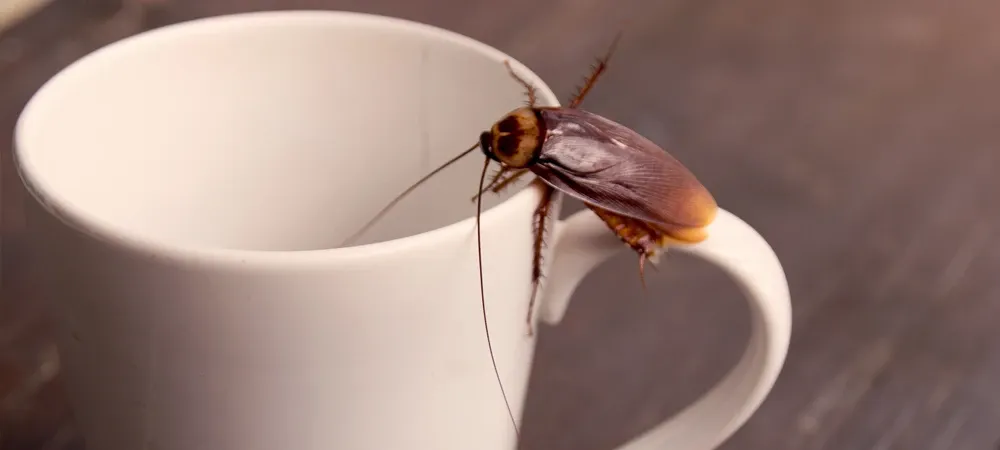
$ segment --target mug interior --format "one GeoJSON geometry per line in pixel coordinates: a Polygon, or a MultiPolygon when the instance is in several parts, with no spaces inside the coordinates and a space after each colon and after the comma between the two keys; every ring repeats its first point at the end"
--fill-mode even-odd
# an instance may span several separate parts
{"type": "MultiPolygon", "coordinates": [[[[86,57],[60,73],[39,91],[22,114],[16,134],[16,156],[27,185],[44,201],[128,235],[174,245],[215,249],[281,251],[336,248],[411,183],[477,142],[478,134],[525,100],[523,89],[506,73],[501,52],[464,37],[426,25],[364,14],[329,12],[271,12],[206,19],[167,27],[121,41],[86,57]]],[[[474,215],[476,205],[469,200],[475,192],[485,158],[478,149],[409,195],[364,236],[361,242],[388,240],[434,229],[474,215]]],[[[557,104],[550,90],[532,73],[512,59],[513,66],[538,89],[539,104],[557,104]]],[[[492,206],[504,199],[490,194],[483,205],[492,206]]]]}

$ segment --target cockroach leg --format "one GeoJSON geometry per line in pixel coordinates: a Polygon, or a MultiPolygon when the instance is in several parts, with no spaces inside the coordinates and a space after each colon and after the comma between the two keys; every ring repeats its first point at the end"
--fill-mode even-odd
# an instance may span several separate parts
{"type": "Polygon", "coordinates": [[[655,260],[657,258],[650,258],[649,254],[648,254],[643,251],[639,251],[639,275],[642,286],[644,291],[647,290],[647,287],[644,274],[644,271],[647,266],[646,263],[649,262],[648,267],[651,267],[654,271],[658,270],[655,260]]]}
{"type": "Polygon", "coordinates": [[[662,251],[671,241],[664,231],[647,222],[613,213],[590,203],[584,204],[600,217],[621,240],[639,255],[639,275],[643,290],[647,289],[645,278],[645,268],[650,265],[655,271],[662,251]]]}
{"type": "Polygon", "coordinates": [[[511,184],[515,182],[524,175],[530,171],[527,169],[521,169],[514,172],[507,176],[497,184],[489,189],[494,193],[499,193],[511,184]]]}
{"type": "Polygon", "coordinates": [[[535,226],[534,251],[532,271],[532,293],[529,301],[527,318],[528,332],[529,336],[533,335],[533,315],[534,307],[542,276],[542,252],[544,248],[545,241],[546,223],[551,210],[555,189],[544,183],[538,183],[542,191],[542,198],[536,209],[534,220],[535,226]]]}
{"type": "Polygon", "coordinates": [[[474,202],[477,201],[480,195],[491,189],[511,170],[501,167],[493,175],[490,181],[478,194],[474,195],[470,200],[474,202]]]}
{"type": "Polygon", "coordinates": [[[515,73],[513,69],[508,60],[505,60],[504,63],[510,75],[523,86],[525,90],[528,97],[528,101],[527,103],[529,107],[534,107],[536,103],[536,91],[535,87],[515,73]]]}
{"type": "Polygon", "coordinates": [[[586,78],[584,82],[577,90],[568,107],[571,108],[577,108],[592,88],[600,76],[606,70],[608,62],[614,52],[623,32],[619,31],[616,35],[604,57],[599,59],[596,64],[592,66],[590,75],[586,78]]]}
{"type": "Polygon", "coordinates": [[[479,193],[473,196],[472,200],[475,201],[481,195],[488,191],[490,191],[495,194],[499,194],[504,189],[516,181],[530,170],[526,169],[514,170],[510,169],[503,169],[496,174],[491,182],[479,193]]]}
{"type": "Polygon", "coordinates": [[[645,280],[644,273],[645,263],[647,260],[647,256],[644,254],[639,254],[639,275],[641,284],[644,291],[648,290],[645,280]]]}
{"type": "Polygon", "coordinates": [[[477,201],[480,196],[484,193],[490,190],[500,182],[509,173],[511,169],[501,167],[493,174],[491,179],[489,183],[484,187],[475,195],[471,199],[473,202],[477,201]]]}

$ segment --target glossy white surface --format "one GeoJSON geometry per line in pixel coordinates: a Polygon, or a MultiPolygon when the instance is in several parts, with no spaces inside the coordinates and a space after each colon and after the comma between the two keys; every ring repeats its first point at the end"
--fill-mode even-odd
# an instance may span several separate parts
{"type": "MultiPolygon", "coordinates": [[[[483,159],[477,152],[416,192],[366,236],[371,245],[333,248],[420,175],[472,144],[495,119],[523,102],[521,89],[505,72],[502,53],[457,34],[401,20],[338,12],[270,12],[206,19],[152,31],[102,49],[61,72],[31,100],[17,126],[15,155],[23,180],[38,201],[27,214],[56,322],[63,367],[78,421],[91,450],[256,450],[513,449],[516,443],[487,353],[479,300],[472,195],[483,159]]],[[[687,249],[722,267],[742,284],[757,315],[749,355],[717,391],[684,416],[646,434],[626,449],[711,449],[740,426],[768,392],[784,359],[790,327],[788,293],[781,268],[767,244],[741,220],[723,212],[708,241],[687,249]]],[[[534,346],[524,324],[530,286],[531,216],[539,195],[526,188],[482,216],[487,305],[497,362],[517,415],[521,412],[534,346]]],[[[556,225],[541,316],[557,322],[575,285],[596,263],[625,248],[588,212],[556,225]]],[[[515,60],[514,66],[538,87],[542,104],[558,103],[549,88],[515,60]]]]}

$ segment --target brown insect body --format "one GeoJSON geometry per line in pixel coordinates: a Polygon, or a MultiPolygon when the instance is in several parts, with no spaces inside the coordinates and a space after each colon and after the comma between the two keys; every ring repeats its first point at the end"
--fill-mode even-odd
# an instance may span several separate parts
{"type": "MultiPolygon", "coordinates": [[[[671,243],[696,243],[707,238],[705,229],[714,219],[718,209],[714,198],[689,170],[655,143],[623,125],[578,107],[604,70],[618,40],[617,36],[607,54],[602,58],[566,107],[537,107],[534,87],[522,79],[506,64],[508,71],[526,90],[529,105],[512,110],[479,136],[479,142],[424,177],[402,193],[346,242],[351,242],[409,192],[440,171],[479,147],[486,156],[478,194],[472,198],[477,202],[477,236],[479,232],[478,219],[482,208],[481,197],[487,190],[497,193],[528,172],[541,179],[542,197],[535,211],[534,258],[532,268],[533,288],[528,308],[528,333],[532,333],[532,313],[542,274],[541,259],[544,242],[543,237],[556,190],[580,200],[606,223],[613,233],[639,254],[640,278],[647,260],[655,262],[660,250],[671,243]],[[500,169],[484,189],[485,175],[491,161],[499,163],[500,169]]],[[[479,254],[481,292],[487,343],[493,356],[485,310],[485,296],[482,292],[482,250],[479,254]]],[[[508,411],[516,431],[516,421],[508,403],[508,411]]],[[[502,380],[499,387],[506,403],[502,380]]],[[[494,369],[500,382],[495,360],[494,369]]]]}
{"type": "Polygon", "coordinates": [[[640,255],[640,277],[646,260],[657,261],[658,250],[672,242],[693,243],[705,239],[704,227],[714,220],[717,208],[714,198],[689,170],[656,144],[623,125],[584,110],[558,107],[522,107],[511,112],[480,136],[480,146],[487,157],[501,164],[501,174],[518,169],[530,171],[549,186],[582,201],[602,219],[616,235],[640,255]]]}
{"type": "Polygon", "coordinates": [[[481,147],[486,156],[502,164],[502,170],[528,169],[553,188],[582,201],[593,209],[602,210],[601,217],[622,216],[633,220],[612,224],[612,230],[625,223],[641,222],[658,231],[670,240],[687,243],[699,242],[705,238],[704,228],[714,220],[718,204],[709,192],[687,168],[654,143],[623,125],[584,110],[555,107],[530,108],[526,107],[514,111],[481,135],[481,147]]]}

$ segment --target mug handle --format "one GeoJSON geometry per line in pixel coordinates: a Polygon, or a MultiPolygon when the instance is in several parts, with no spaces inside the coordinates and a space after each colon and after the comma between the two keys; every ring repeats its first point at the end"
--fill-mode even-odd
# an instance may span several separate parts
{"type": "MultiPolygon", "coordinates": [[[[674,416],[623,445],[617,450],[711,450],[722,444],[749,419],[769,393],[783,365],[791,335],[791,307],[787,282],[781,265],[772,249],[759,233],[738,217],[727,211],[720,209],[716,219],[708,228],[708,238],[697,244],[670,247],[699,257],[720,268],[738,284],[750,305],[752,320],[752,332],[747,349],[735,367],[706,394],[674,416]]],[[[566,220],[556,223],[553,230],[554,244],[548,279],[539,303],[539,319],[551,324],[559,323],[565,313],[571,295],[581,280],[597,265],[627,248],[590,210],[579,212],[566,220]]]]}

